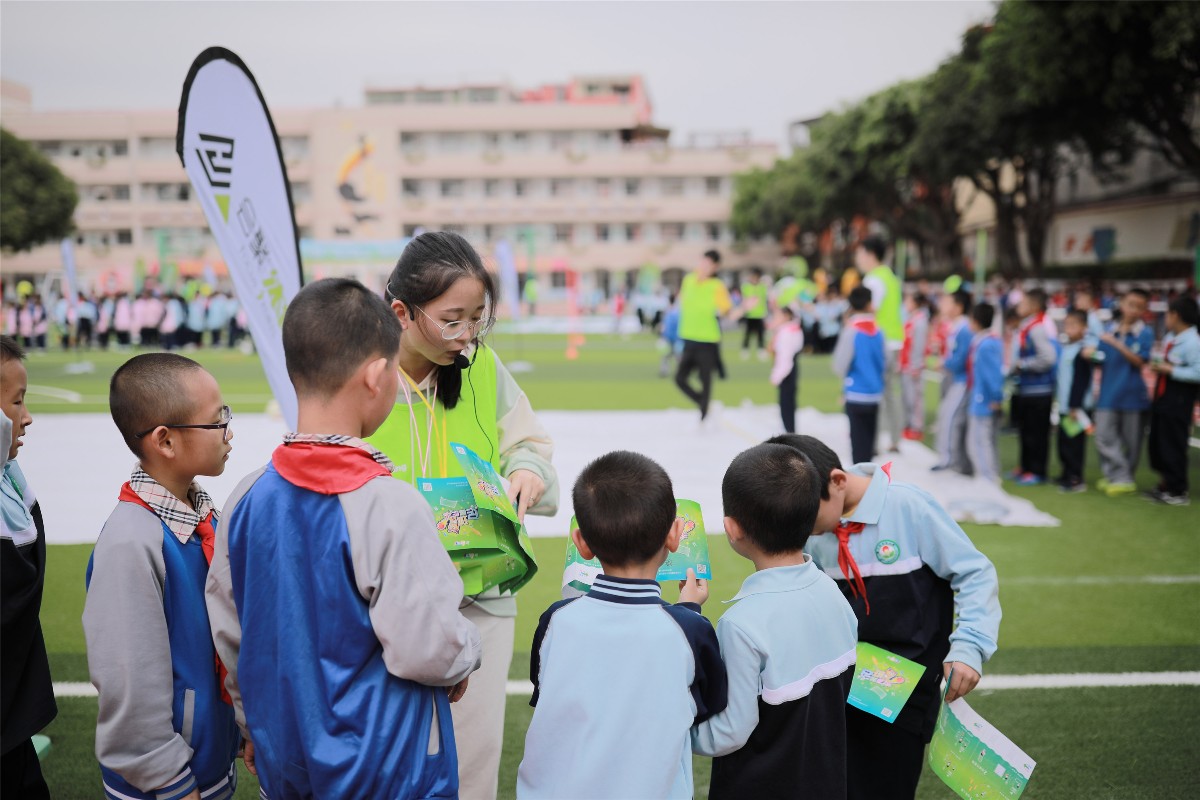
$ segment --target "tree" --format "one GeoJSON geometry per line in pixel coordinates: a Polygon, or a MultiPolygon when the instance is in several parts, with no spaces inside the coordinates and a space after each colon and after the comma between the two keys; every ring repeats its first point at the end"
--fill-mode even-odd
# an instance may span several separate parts
{"type": "Polygon", "coordinates": [[[25,251],[45,242],[61,239],[73,232],[73,213],[79,199],[75,187],[53,164],[33,147],[6,130],[0,129],[0,248],[15,252],[25,251]]]}

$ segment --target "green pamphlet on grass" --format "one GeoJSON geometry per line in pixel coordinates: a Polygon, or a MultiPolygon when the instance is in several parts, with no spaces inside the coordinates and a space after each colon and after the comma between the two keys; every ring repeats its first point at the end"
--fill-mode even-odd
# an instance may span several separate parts
{"type": "Polygon", "coordinates": [[[1017,800],[1025,790],[1036,762],[978,714],[960,697],[955,702],[942,704],[928,752],[928,766],[958,795],[966,800],[988,797],[1003,800],[1017,800]]]}
{"type": "Polygon", "coordinates": [[[890,723],[894,721],[915,689],[918,681],[925,671],[925,667],[874,645],[860,641],[857,646],[856,668],[848,699],[850,705],[872,714],[890,723]]]}
{"type": "MultiPolygon", "coordinates": [[[[704,529],[702,513],[698,502],[677,498],[677,518],[681,520],[683,527],[679,546],[676,552],[670,554],[657,573],[656,580],[686,580],[687,568],[693,568],[698,579],[712,579],[712,569],[709,556],[707,536],[704,529]]],[[[584,593],[589,590],[595,578],[603,570],[598,559],[584,560],[567,532],[568,538],[562,585],[584,593]]],[[[570,531],[579,526],[574,515],[570,524],[570,531]]]]}

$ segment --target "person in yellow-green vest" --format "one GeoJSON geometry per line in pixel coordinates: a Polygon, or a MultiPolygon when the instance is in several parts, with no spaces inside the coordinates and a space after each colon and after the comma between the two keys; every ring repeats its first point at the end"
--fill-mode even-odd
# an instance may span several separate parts
{"type": "Polygon", "coordinates": [[[680,310],[679,337],[684,345],[675,379],[678,387],[700,410],[702,422],[707,419],[711,394],[712,373],[719,368],[720,357],[719,346],[721,335],[720,319],[730,311],[732,304],[727,288],[715,275],[720,262],[720,253],[711,249],[703,255],[695,270],[684,278],[679,294],[680,310]],[[699,371],[701,386],[698,391],[690,383],[692,373],[699,371]]]}
{"type": "MultiPolygon", "coordinates": [[[[401,388],[395,407],[383,425],[369,440],[396,464],[395,478],[415,483],[420,477],[450,477],[464,474],[449,449],[449,442],[463,443],[488,461],[510,482],[509,495],[522,518],[526,512],[550,516],[557,511],[559,492],[557,475],[551,461],[554,445],[523,392],[496,353],[481,341],[493,324],[497,294],[494,280],[466,239],[451,232],[427,232],[410,241],[389,278],[386,297],[402,326],[399,363],[401,388]]],[[[491,800],[496,795],[503,734],[506,684],[513,649],[516,602],[514,596],[491,589],[463,600],[463,613],[480,629],[483,645],[483,666],[472,675],[466,696],[451,707],[459,763],[460,795],[465,800],[491,800]]]]}
{"type": "MultiPolygon", "coordinates": [[[[863,275],[863,285],[871,291],[876,323],[885,335],[885,358],[884,388],[879,408],[880,432],[888,432],[890,452],[898,452],[904,424],[904,412],[899,392],[899,355],[904,343],[904,325],[902,312],[903,292],[902,282],[884,261],[887,249],[886,241],[880,236],[873,234],[860,241],[855,254],[856,266],[863,275]]],[[[883,447],[877,444],[877,450],[882,452],[883,447]]]]}
{"type": "Polygon", "coordinates": [[[757,353],[760,360],[766,360],[765,337],[765,324],[768,308],[768,288],[763,280],[763,270],[756,267],[751,269],[747,281],[741,284],[742,304],[741,308],[744,327],[744,334],[741,355],[743,360],[748,359],[751,339],[757,338],[757,353]]]}

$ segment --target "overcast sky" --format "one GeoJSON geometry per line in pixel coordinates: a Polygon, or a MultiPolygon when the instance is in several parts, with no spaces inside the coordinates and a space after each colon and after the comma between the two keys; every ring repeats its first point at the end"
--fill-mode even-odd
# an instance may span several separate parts
{"type": "Polygon", "coordinates": [[[641,73],[647,80],[658,124],[672,128],[680,142],[693,132],[749,129],[757,139],[785,143],[787,123],[821,114],[900,80],[924,75],[955,50],[964,29],[991,16],[992,2],[586,3],[116,2],[4,2],[0,6],[0,75],[31,87],[36,110],[176,108],[190,62],[205,46],[224,45],[240,55],[255,75],[270,107],[360,105],[364,86],[507,80],[518,88],[563,81],[572,74],[641,73]]]}

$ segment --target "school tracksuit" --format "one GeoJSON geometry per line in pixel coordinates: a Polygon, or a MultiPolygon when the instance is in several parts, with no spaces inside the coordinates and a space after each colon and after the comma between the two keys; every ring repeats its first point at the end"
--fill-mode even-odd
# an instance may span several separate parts
{"type": "Polygon", "coordinates": [[[843,380],[845,409],[849,422],[852,454],[855,460],[869,461],[873,454],[878,420],[879,405],[884,394],[885,336],[870,314],[859,314],[851,317],[841,331],[833,355],[832,368],[843,380]]]}
{"type": "Polygon", "coordinates": [[[1149,451],[1151,465],[1161,476],[1159,490],[1174,496],[1186,496],[1189,490],[1188,475],[1188,440],[1193,411],[1200,388],[1200,337],[1195,326],[1180,333],[1167,335],[1163,343],[1165,361],[1173,365],[1172,375],[1160,375],[1156,382],[1152,406],[1149,451]]]}
{"type": "Polygon", "coordinates": [[[969,399],[967,388],[967,363],[972,337],[966,317],[960,317],[953,325],[946,339],[946,352],[943,363],[949,382],[939,406],[937,420],[937,443],[939,458],[937,466],[944,469],[952,469],[967,474],[971,474],[971,466],[966,451],[966,435],[969,399]]]}
{"type": "MultiPolygon", "coordinates": [[[[1101,341],[1096,349],[1103,354],[1099,394],[1096,405],[1095,424],[1095,442],[1104,478],[1111,484],[1133,484],[1139,459],[1150,401],[1140,367],[1136,367],[1111,344],[1101,341]]],[[[1144,361],[1149,361],[1154,341],[1154,332],[1139,319],[1123,334],[1115,323],[1108,332],[1119,338],[1125,346],[1144,361]]]]}
{"type": "Polygon", "coordinates": [[[1020,472],[1044,479],[1048,476],[1049,438],[1051,412],[1054,391],[1057,359],[1057,342],[1051,339],[1043,313],[1031,316],[1022,321],[1018,334],[1018,349],[1014,369],[1016,373],[1016,392],[1021,408],[1017,423],[1020,440],[1020,472]]]}
{"type": "Polygon", "coordinates": [[[990,331],[980,331],[973,337],[968,356],[968,390],[969,396],[967,442],[967,451],[975,474],[993,483],[1000,483],[1000,472],[997,445],[999,412],[998,405],[1003,401],[1003,348],[997,336],[990,331]]]}
{"type": "Polygon", "coordinates": [[[1065,487],[1077,486],[1083,483],[1087,438],[1083,432],[1071,437],[1061,422],[1076,409],[1088,414],[1091,410],[1093,401],[1091,388],[1094,364],[1082,355],[1082,351],[1087,345],[1086,339],[1064,344],[1057,369],[1056,390],[1056,399],[1060,421],[1057,434],[1057,446],[1062,472],[1060,484],[1065,487]]]}

